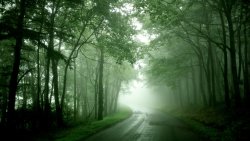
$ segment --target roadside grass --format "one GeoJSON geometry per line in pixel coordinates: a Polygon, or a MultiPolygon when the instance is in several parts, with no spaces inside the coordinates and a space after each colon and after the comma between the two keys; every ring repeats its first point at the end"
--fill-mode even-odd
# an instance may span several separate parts
{"type": "Polygon", "coordinates": [[[190,108],[180,109],[164,110],[164,107],[162,110],[175,117],[191,128],[193,131],[199,134],[205,138],[212,141],[239,141],[237,140],[245,141],[249,140],[249,133],[250,129],[249,124],[250,123],[249,119],[249,115],[244,111],[240,113],[238,112],[236,113],[231,110],[228,110],[223,107],[209,108],[200,108],[188,107],[190,108]]]}
{"type": "Polygon", "coordinates": [[[121,106],[118,110],[118,112],[104,118],[103,120],[99,121],[93,121],[89,123],[80,125],[67,129],[62,129],[58,131],[46,134],[36,138],[35,140],[38,141],[74,141],[83,140],[100,131],[107,128],[112,126],[121,121],[126,119],[132,115],[132,112],[130,108],[123,106],[121,106]]]}

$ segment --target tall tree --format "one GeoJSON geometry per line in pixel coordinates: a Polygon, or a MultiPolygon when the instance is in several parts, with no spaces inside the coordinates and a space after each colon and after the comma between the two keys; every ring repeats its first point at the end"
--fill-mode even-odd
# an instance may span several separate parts
{"type": "Polygon", "coordinates": [[[24,19],[26,8],[25,10],[26,4],[26,0],[21,0],[20,3],[16,2],[17,9],[19,9],[19,13],[18,17],[16,33],[16,38],[15,36],[16,43],[14,51],[14,59],[12,71],[10,81],[9,88],[8,107],[8,114],[7,119],[9,129],[10,128],[14,128],[15,124],[14,122],[15,116],[15,105],[16,95],[18,84],[18,76],[20,68],[19,69],[21,57],[21,49],[23,45],[23,37],[24,23],[24,19]]]}

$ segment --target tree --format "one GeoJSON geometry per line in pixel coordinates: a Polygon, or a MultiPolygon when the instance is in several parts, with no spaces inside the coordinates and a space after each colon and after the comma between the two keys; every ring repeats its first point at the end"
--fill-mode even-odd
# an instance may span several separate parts
{"type": "Polygon", "coordinates": [[[18,83],[18,76],[20,68],[19,69],[21,57],[21,49],[23,45],[23,37],[24,23],[24,19],[26,8],[25,10],[26,0],[21,0],[20,3],[16,3],[17,7],[18,5],[19,12],[17,24],[16,34],[17,33],[15,38],[16,42],[14,52],[14,58],[12,71],[9,86],[9,93],[8,104],[7,123],[9,128],[13,129],[15,125],[14,126],[15,109],[15,105],[16,95],[18,83]]]}
{"type": "MultiPolygon", "coordinates": [[[[231,103],[230,98],[234,101],[233,105],[240,108],[241,102],[240,82],[243,78],[247,84],[246,73],[244,78],[242,76],[242,69],[244,70],[242,63],[248,58],[247,55],[243,55],[247,58],[242,58],[242,44],[247,44],[247,42],[243,43],[242,40],[244,37],[242,28],[243,27],[244,8],[242,7],[245,3],[241,1],[235,1],[213,0],[205,1],[201,0],[189,2],[185,1],[174,1],[170,2],[162,1],[154,1],[142,0],[137,2],[134,2],[136,6],[143,9],[141,12],[146,19],[150,19],[148,23],[148,28],[153,28],[158,31],[159,35],[157,40],[153,41],[159,43],[155,46],[165,46],[170,44],[166,41],[162,41],[166,38],[169,38],[175,36],[179,37],[178,41],[182,40],[188,43],[190,48],[193,52],[199,61],[200,66],[206,76],[207,84],[206,88],[208,92],[210,107],[215,105],[222,99],[217,99],[222,91],[223,91],[225,104],[229,108],[231,103]],[[224,58],[219,58],[220,54],[223,54],[224,58]],[[219,83],[222,79],[224,83],[219,83]],[[223,90],[220,89],[224,86],[223,90]]],[[[206,96],[202,95],[204,102],[206,96]]],[[[248,91],[246,86],[244,90],[248,91]]]]}
{"type": "Polygon", "coordinates": [[[105,109],[105,116],[116,110],[119,93],[122,84],[126,79],[121,77],[122,73],[117,76],[113,76],[107,75],[108,69],[112,70],[110,64],[118,68],[122,67],[127,61],[133,64],[136,59],[136,45],[132,39],[134,32],[130,22],[130,14],[124,15],[118,9],[122,6],[124,1],[115,1],[111,0],[103,1],[98,0],[94,1],[79,1],[57,0],[28,1],[22,0],[13,2],[8,0],[1,3],[0,26],[5,28],[0,28],[0,41],[1,51],[4,55],[0,57],[0,62],[4,62],[0,69],[1,74],[0,105],[1,127],[7,123],[11,129],[19,127],[23,129],[45,130],[53,126],[61,127],[72,120],[88,120],[93,118],[94,110],[99,110],[101,120],[105,109]],[[112,86],[115,82],[120,85],[112,86]],[[105,101],[107,106],[103,107],[105,101]],[[113,102],[111,106],[111,98],[113,102]],[[110,111],[108,107],[112,107],[110,111]]]}

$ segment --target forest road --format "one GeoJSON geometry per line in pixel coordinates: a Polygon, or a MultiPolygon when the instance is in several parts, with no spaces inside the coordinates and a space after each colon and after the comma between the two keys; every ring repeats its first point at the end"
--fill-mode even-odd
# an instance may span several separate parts
{"type": "Polygon", "coordinates": [[[129,118],[115,125],[92,136],[85,140],[88,141],[204,141],[204,139],[200,138],[200,136],[192,132],[187,126],[176,119],[163,113],[159,111],[151,110],[140,110],[134,111],[134,114],[129,118]]]}

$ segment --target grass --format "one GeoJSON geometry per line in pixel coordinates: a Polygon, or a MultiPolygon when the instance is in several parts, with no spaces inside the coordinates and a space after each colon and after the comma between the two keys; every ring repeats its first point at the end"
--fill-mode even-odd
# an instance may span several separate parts
{"type": "Polygon", "coordinates": [[[213,109],[203,109],[195,108],[197,109],[191,108],[187,108],[185,109],[176,109],[169,112],[169,113],[177,118],[183,122],[190,127],[193,131],[198,133],[204,137],[212,141],[216,141],[220,140],[221,131],[220,129],[224,128],[225,124],[226,124],[226,120],[223,119],[226,117],[226,116],[221,113],[219,114],[213,109]]]}
{"type": "Polygon", "coordinates": [[[118,112],[109,116],[105,117],[103,120],[99,121],[94,121],[87,124],[83,124],[75,127],[69,128],[71,129],[66,129],[55,132],[50,133],[36,138],[36,141],[74,141],[83,140],[92,135],[98,132],[115,124],[125,119],[126,119],[132,115],[132,110],[127,107],[123,107],[119,108],[118,112]]]}
{"type": "Polygon", "coordinates": [[[249,125],[250,121],[249,120],[249,115],[246,114],[246,110],[241,113],[234,114],[236,113],[231,110],[227,110],[223,107],[218,107],[214,108],[192,108],[180,109],[176,109],[169,111],[164,111],[175,117],[189,126],[193,131],[198,133],[203,136],[207,139],[213,141],[233,141],[240,140],[242,141],[249,140],[249,130],[250,132],[249,125]]]}

